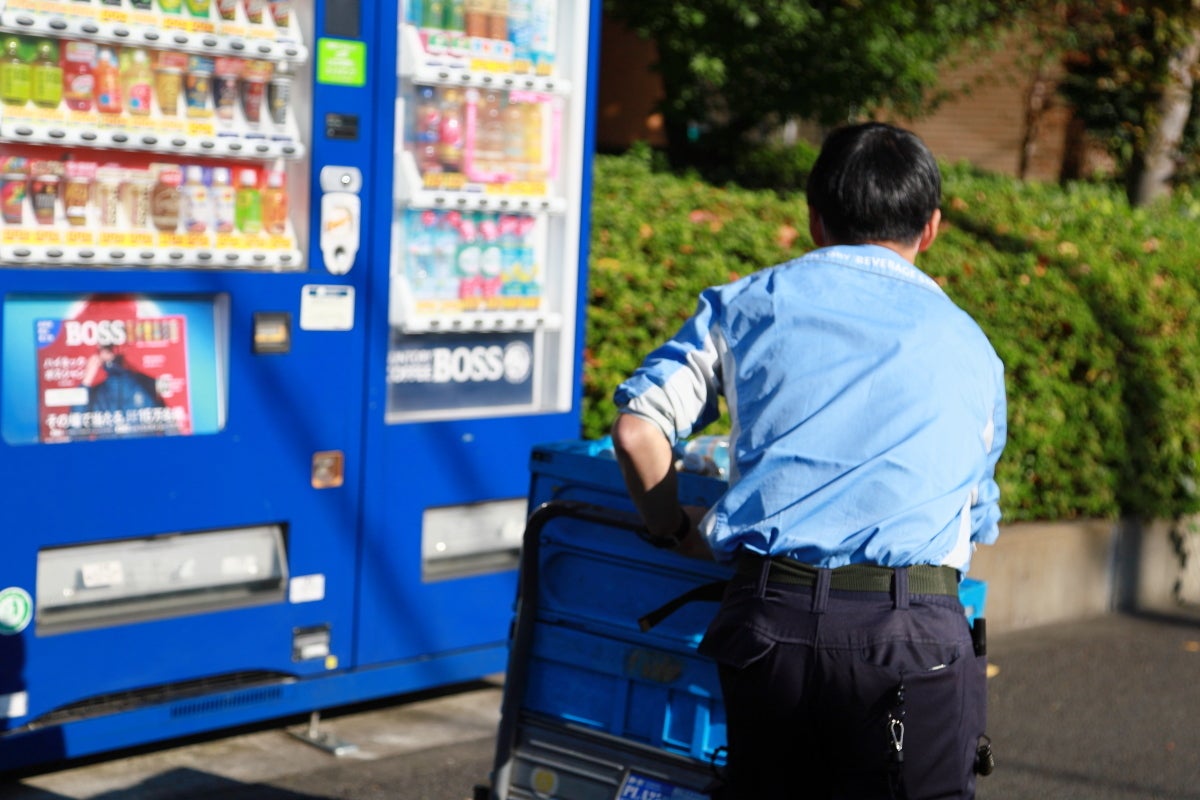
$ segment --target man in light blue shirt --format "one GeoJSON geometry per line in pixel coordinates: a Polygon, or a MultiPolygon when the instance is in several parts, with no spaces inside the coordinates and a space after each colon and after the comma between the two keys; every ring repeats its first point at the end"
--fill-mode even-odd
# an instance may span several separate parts
{"type": "Polygon", "coordinates": [[[992,475],[1007,435],[1003,367],[979,326],[913,263],[937,238],[941,179],[935,159],[915,135],[892,126],[870,123],[837,130],[827,140],[808,180],[810,228],[817,251],[701,294],[696,313],[617,390],[613,440],[629,491],[651,534],[685,553],[736,563],[736,575],[701,647],[719,662],[728,721],[729,773],[727,797],[748,800],[796,797],[829,798],[971,798],[986,709],[985,658],[977,654],[956,592],[975,545],[996,540],[999,490],[992,475]],[[731,415],[729,489],[707,514],[679,506],[672,446],[717,419],[722,395],[731,415]]]}

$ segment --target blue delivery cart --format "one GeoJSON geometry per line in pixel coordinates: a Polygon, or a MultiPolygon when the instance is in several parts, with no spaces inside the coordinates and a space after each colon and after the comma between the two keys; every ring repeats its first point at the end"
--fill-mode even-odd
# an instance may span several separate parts
{"type": "MultiPolygon", "coordinates": [[[[716,665],[696,651],[716,607],[720,585],[730,577],[730,568],[654,548],[640,537],[645,532],[627,496],[617,464],[605,442],[575,441],[536,446],[531,457],[530,515],[524,537],[518,591],[491,783],[476,789],[476,800],[703,800],[720,779],[724,764],[725,720],[716,665]]],[[[683,503],[709,507],[727,487],[722,478],[683,472],[678,485],[683,503]]],[[[983,616],[987,585],[968,578],[959,592],[969,617],[983,616]]]]}

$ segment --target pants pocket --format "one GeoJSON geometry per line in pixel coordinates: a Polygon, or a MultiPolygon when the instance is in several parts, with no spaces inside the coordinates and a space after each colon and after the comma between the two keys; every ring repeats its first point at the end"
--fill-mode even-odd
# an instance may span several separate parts
{"type": "Polygon", "coordinates": [[[744,669],[765,657],[775,645],[775,638],[761,632],[754,623],[757,618],[751,609],[759,603],[755,599],[741,602],[724,602],[708,627],[698,647],[698,653],[711,658],[722,666],[737,669],[744,669]]]}
{"type": "Polygon", "coordinates": [[[829,756],[838,766],[839,797],[877,796],[880,782],[902,780],[909,798],[956,798],[972,796],[974,752],[982,729],[978,727],[981,711],[977,706],[978,665],[974,654],[959,644],[895,642],[843,656],[847,663],[827,665],[823,722],[838,734],[829,756]]]}

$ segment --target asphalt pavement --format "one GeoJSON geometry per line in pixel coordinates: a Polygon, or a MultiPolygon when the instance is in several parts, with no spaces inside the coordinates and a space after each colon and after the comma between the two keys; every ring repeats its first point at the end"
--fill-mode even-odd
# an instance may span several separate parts
{"type": "MultiPolygon", "coordinates": [[[[991,664],[989,724],[997,770],[979,781],[978,800],[1200,800],[1200,611],[1155,615],[1115,615],[995,635],[989,643],[991,664]]],[[[442,691],[396,698],[391,703],[326,712],[318,721],[298,720],[45,771],[0,782],[0,798],[7,800],[188,800],[203,798],[248,800],[470,800],[474,784],[485,782],[492,763],[503,681],[499,677],[442,691]],[[344,754],[337,756],[306,741],[314,739],[344,754]]]]}

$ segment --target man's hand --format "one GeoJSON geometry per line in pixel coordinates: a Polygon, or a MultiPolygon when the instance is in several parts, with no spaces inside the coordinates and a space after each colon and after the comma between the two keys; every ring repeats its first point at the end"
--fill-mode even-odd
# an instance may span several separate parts
{"type": "Polygon", "coordinates": [[[689,557],[709,561],[713,560],[713,555],[707,541],[700,533],[698,527],[701,520],[707,512],[705,508],[698,506],[682,506],[683,510],[690,520],[691,524],[688,532],[679,545],[673,548],[676,552],[689,557]]]}

